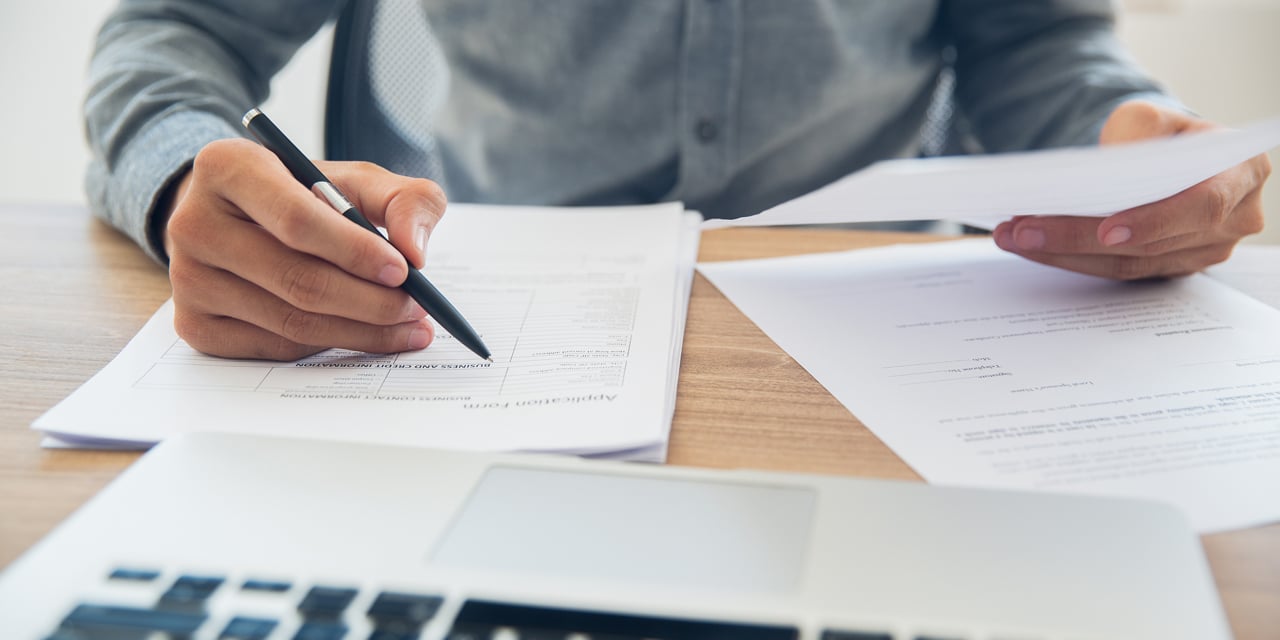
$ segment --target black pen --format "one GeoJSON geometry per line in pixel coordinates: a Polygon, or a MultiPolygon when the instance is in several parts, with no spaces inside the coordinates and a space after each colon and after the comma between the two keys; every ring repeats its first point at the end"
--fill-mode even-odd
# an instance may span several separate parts
{"type": "MultiPolygon", "coordinates": [[[[255,107],[244,115],[242,123],[265,147],[276,155],[296,179],[349,220],[391,243],[319,170],[281,131],[269,118],[255,107]]],[[[473,328],[435,286],[418,270],[409,264],[408,277],[400,287],[406,292],[443,328],[462,344],[480,357],[493,362],[490,352],[473,328]]]]}

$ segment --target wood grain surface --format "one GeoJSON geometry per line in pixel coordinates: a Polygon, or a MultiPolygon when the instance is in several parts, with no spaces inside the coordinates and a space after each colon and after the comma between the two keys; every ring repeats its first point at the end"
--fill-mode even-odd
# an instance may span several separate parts
{"type": "MultiPolygon", "coordinates": [[[[170,293],[165,272],[124,237],[75,206],[0,206],[0,431],[0,566],[7,566],[137,458],[137,453],[40,449],[40,435],[28,427],[37,416],[67,395],[116,355],[170,293]]],[[[669,458],[671,464],[726,468],[735,467],[847,475],[920,481],[916,474],[702,277],[696,274],[689,309],[669,458]]],[[[1234,631],[1238,640],[1275,640],[1280,637],[1280,523],[1201,538],[1234,631]]],[[[699,259],[713,261],[852,249],[902,242],[940,241],[946,238],[911,234],[819,229],[724,229],[704,233],[699,259]]]]}

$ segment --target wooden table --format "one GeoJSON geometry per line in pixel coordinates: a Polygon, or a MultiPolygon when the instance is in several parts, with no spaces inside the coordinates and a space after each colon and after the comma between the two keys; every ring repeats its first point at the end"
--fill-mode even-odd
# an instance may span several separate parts
{"type": "MultiPolygon", "coordinates": [[[[170,293],[166,275],[127,239],[75,207],[8,207],[0,207],[0,412],[0,566],[7,565],[130,464],[138,453],[44,450],[28,424],[110,361],[170,293]]],[[[670,464],[801,471],[920,481],[918,476],[703,278],[697,275],[692,292],[669,455],[670,464]]],[[[1202,538],[1234,632],[1239,640],[1280,639],[1280,523],[1202,538]]],[[[727,229],[705,233],[699,259],[707,261],[783,255],[942,239],[923,235],[824,230],[768,229],[727,229]]]]}

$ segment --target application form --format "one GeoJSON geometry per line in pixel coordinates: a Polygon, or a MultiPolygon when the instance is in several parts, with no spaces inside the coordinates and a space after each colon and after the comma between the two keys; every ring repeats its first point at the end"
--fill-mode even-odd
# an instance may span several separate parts
{"type": "Polygon", "coordinates": [[[687,300],[697,244],[699,218],[677,203],[644,207],[568,209],[452,204],[430,240],[426,272],[481,334],[495,362],[482,361],[442,330],[423,351],[382,355],[332,349],[292,363],[216,358],[196,352],[174,333],[172,302],[166,303],[120,355],[90,381],[32,425],[65,441],[87,444],[119,442],[150,444],[179,431],[232,431],[486,450],[543,450],[598,454],[624,450],[663,451],[670,425],[687,300]]]}
{"type": "Polygon", "coordinates": [[[937,483],[1145,497],[1179,504],[1202,533],[1280,520],[1280,311],[1200,275],[1166,281],[1123,283],[1076,274],[1030,262],[1003,252],[984,239],[773,259],[699,264],[705,276],[925,479],[937,483]]]}

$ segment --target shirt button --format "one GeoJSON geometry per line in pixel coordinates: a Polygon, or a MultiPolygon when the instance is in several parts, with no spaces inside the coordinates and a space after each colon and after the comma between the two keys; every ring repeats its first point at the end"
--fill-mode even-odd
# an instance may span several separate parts
{"type": "Polygon", "coordinates": [[[712,119],[700,119],[696,124],[695,129],[695,133],[698,140],[704,143],[711,143],[718,137],[719,129],[718,125],[712,119]]]}

